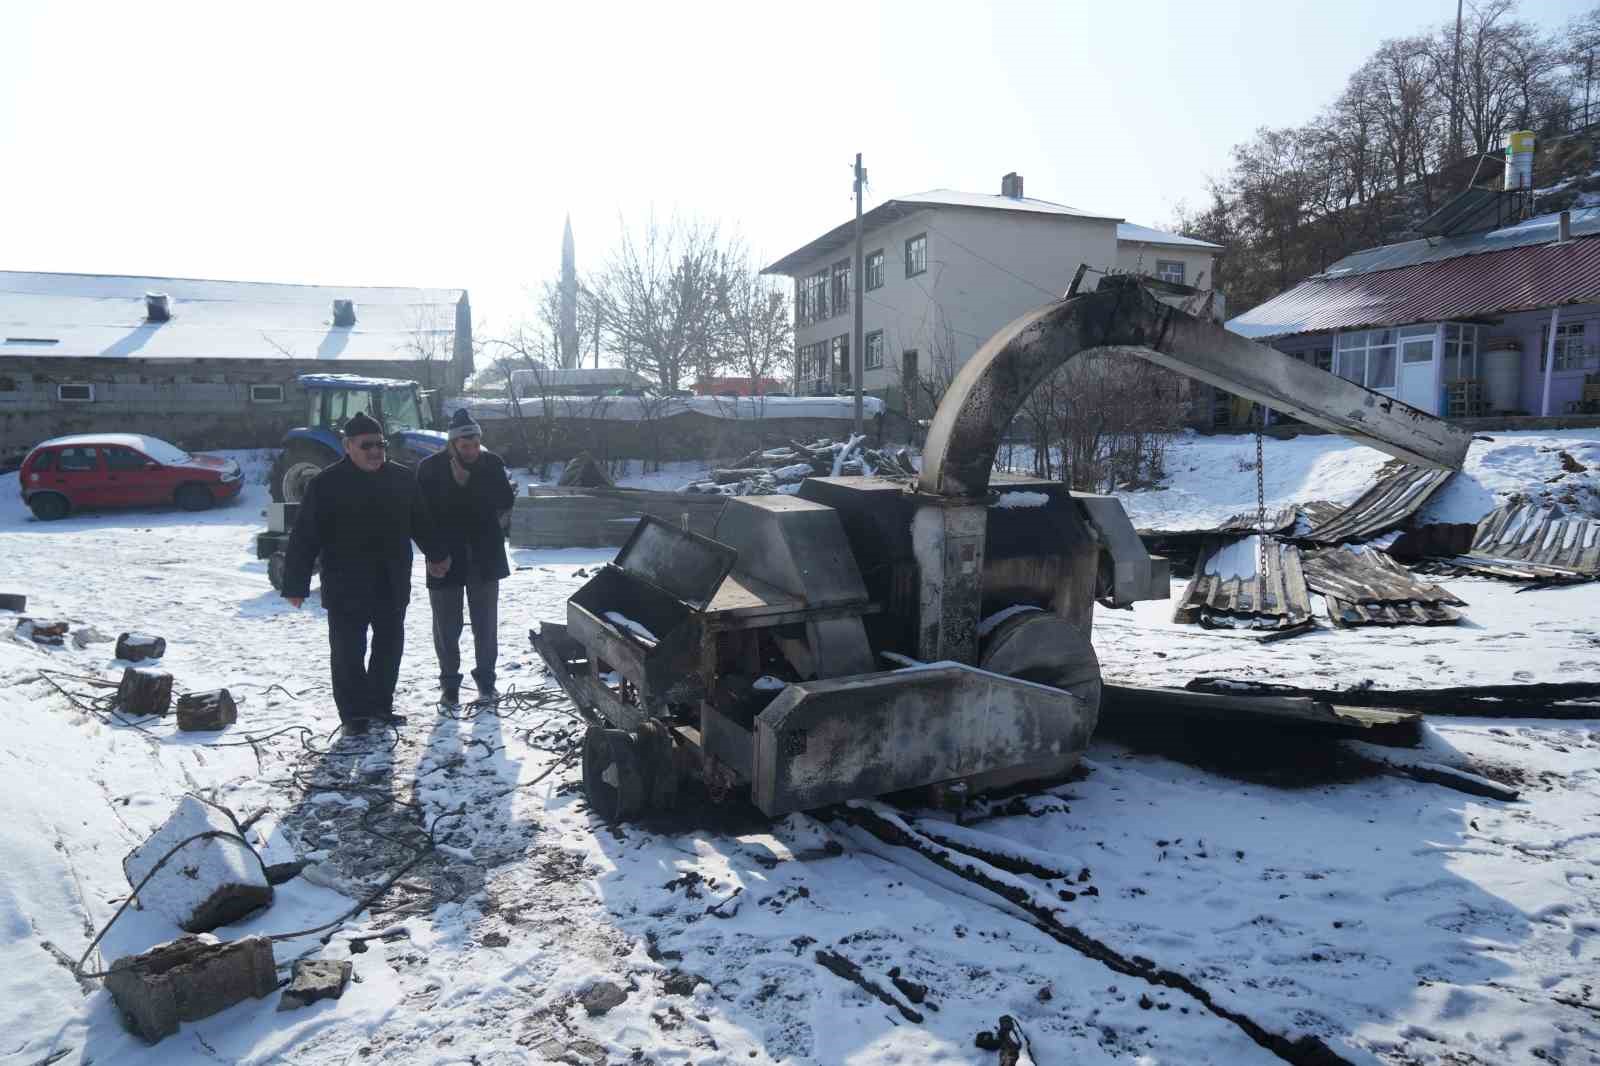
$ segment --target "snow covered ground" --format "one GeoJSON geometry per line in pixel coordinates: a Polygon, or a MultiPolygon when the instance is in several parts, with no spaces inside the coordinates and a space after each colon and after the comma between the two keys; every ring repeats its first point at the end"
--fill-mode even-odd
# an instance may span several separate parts
{"type": "MultiPolygon", "coordinates": [[[[399,704],[413,718],[399,736],[332,743],[325,623],[312,603],[297,612],[272,594],[251,546],[265,504],[264,456],[246,456],[250,483],[239,503],[205,514],[123,511],[37,524],[20,505],[15,474],[0,478],[0,590],[28,593],[30,615],[164,636],[179,690],[227,687],[240,699],[240,723],[223,734],[176,734],[169,719],[135,730],[77,708],[44,678],[90,698],[121,672],[107,643],[49,649],[0,637],[0,1061],[22,1063],[404,1063],[637,1062],[994,1063],[974,1039],[1008,1013],[1022,1026],[1037,1064],[1278,1062],[1227,1013],[1291,1040],[1315,1036],[1352,1063],[1600,1063],[1600,727],[1594,723],[1440,718],[1429,724],[1427,757],[1521,782],[1523,800],[1503,804],[1392,777],[1259,784],[1097,739],[1078,779],[997,807],[973,825],[872,805],[858,813],[902,820],[906,836],[1008,888],[1008,899],[844,819],[794,816],[772,825],[736,805],[646,826],[601,829],[587,813],[568,752],[579,728],[549,695],[457,720],[432,709],[436,681],[425,598],[412,602],[399,704]],[[314,935],[276,945],[279,964],[304,954],[353,961],[356,979],[342,1000],[277,1014],[275,996],[238,1005],[150,1048],[124,1030],[105,991],[75,982],[68,968],[129,891],[120,861],[190,791],[262,817],[251,833],[317,864],[280,888],[274,906],[220,935],[297,930],[331,920],[406,859],[433,825],[439,847],[379,903],[322,942],[314,935]],[[1061,927],[1184,979],[1191,991],[1107,967],[1050,932],[1061,927]],[[823,967],[818,955],[848,960],[881,997],[823,967]],[[620,1003],[601,1014],[586,1009],[603,983],[620,1003]]],[[[1322,685],[1600,679],[1600,608],[1592,586],[1518,594],[1511,585],[1468,579],[1445,584],[1469,603],[1463,627],[1317,633],[1273,646],[1169,623],[1171,603],[1098,613],[1095,646],[1111,679],[1178,684],[1199,673],[1322,685]]],[[[1249,438],[1191,438],[1173,451],[1171,487],[1127,498],[1140,526],[1200,526],[1255,504],[1249,438]]],[[[501,605],[502,685],[532,692],[544,683],[527,628],[564,615],[563,602],[606,552],[516,550],[501,605]]],[[[1550,484],[1562,449],[1593,466],[1593,434],[1502,435],[1476,446],[1467,471],[1430,509],[1470,521],[1504,495],[1550,484]]],[[[1385,458],[1330,437],[1267,442],[1268,503],[1358,496],[1385,458]]],[[[178,935],[163,918],[130,909],[103,943],[106,960],[178,935]]]]}

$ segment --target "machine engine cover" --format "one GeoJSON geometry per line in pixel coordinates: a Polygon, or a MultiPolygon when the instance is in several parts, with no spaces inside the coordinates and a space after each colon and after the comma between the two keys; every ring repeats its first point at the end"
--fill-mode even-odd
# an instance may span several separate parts
{"type": "Polygon", "coordinates": [[[1070,692],[953,663],[935,663],[908,669],[792,684],[756,718],[752,793],[757,807],[770,816],[1008,769],[1039,767],[1041,775],[1089,744],[1095,710],[1070,692]]]}

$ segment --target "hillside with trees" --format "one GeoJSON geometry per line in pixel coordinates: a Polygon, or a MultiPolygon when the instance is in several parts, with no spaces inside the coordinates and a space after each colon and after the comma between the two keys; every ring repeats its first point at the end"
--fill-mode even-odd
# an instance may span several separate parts
{"type": "Polygon", "coordinates": [[[1175,227],[1185,234],[1226,245],[1216,278],[1236,312],[1253,307],[1356,250],[1415,237],[1417,224],[1471,184],[1499,186],[1503,168],[1499,150],[1508,132],[1527,128],[1540,135],[1534,185],[1547,188],[1578,177],[1539,201],[1538,210],[1560,210],[1585,193],[1600,191],[1600,179],[1593,178],[1595,137],[1600,131],[1600,86],[1595,85],[1594,54],[1600,46],[1600,5],[1559,27],[1540,27],[1519,18],[1516,0],[1469,0],[1456,20],[1405,38],[1385,40],[1351,75],[1342,93],[1304,126],[1258,129],[1251,139],[1234,147],[1228,172],[1211,180],[1206,204],[1180,208],[1175,227]]]}

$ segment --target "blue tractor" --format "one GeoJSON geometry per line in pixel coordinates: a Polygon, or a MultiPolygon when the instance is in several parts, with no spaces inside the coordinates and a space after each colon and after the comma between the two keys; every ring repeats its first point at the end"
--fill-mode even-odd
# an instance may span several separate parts
{"type": "Polygon", "coordinates": [[[289,430],[270,476],[270,492],[275,503],[299,503],[311,478],[344,455],[339,431],[350,417],[361,411],[376,419],[384,428],[391,460],[412,467],[444,447],[447,434],[434,428],[434,417],[422,389],[416,382],[364,377],[350,374],[318,373],[298,376],[308,402],[307,424],[289,430]]]}

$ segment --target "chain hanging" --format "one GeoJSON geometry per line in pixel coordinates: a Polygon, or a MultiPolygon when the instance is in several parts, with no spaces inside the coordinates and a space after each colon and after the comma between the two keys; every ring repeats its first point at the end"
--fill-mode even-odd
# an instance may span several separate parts
{"type": "Polygon", "coordinates": [[[1258,564],[1259,584],[1264,602],[1268,572],[1268,556],[1267,541],[1268,531],[1265,508],[1264,479],[1264,430],[1266,422],[1266,406],[1257,404],[1258,414],[1255,437],[1256,460],[1255,465],[1257,496],[1258,564]]]}

